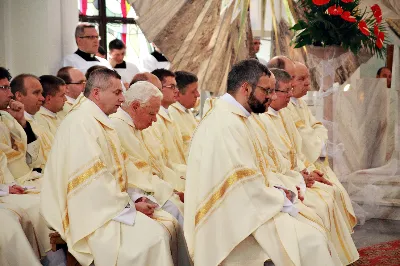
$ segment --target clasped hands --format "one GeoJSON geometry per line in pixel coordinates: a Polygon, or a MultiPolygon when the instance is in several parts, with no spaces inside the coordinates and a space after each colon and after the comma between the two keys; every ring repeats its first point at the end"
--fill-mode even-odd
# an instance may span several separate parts
{"type": "Polygon", "coordinates": [[[332,183],[325,178],[323,173],[322,172],[318,170],[314,170],[313,172],[309,173],[308,172],[305,168],[301,173],[304,179],[307,188],[311,188],[314,184],[315,182],[319,182],[327,185],[332,186],[332,183]]]}

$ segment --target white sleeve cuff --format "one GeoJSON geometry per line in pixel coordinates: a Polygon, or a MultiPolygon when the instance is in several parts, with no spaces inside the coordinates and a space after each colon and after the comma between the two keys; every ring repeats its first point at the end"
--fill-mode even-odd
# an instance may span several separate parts
{"type": "Polygon", "coordinates": [[[326,143],[324,142],[322,142],[321,152],[320,157],[326,157],[327,155],[326,143]]]}
{"type": "Polygon", "coordinates": [[[0,184],[0,197],[6,196],[9,195],[9,186],[4,184],[0,184]]]}
{"type": "MultiPolygon", "coordinates": [[[[283,193],[284,197],[284,201],[283,206],[281,212],[287,213],[292,216],[295,217],[297,216],[299,211],[298,211],[297,207],[295,207],[293,203],[286,197],[286,195],[285,191],[280,188],[282,187],[275,187],[278,189],[283,193]]],[[[292,198],[295,197],[296,194],[294,192],[290,191],[292,194],[292,198]]]]}
{"type": "Polygon", "coordinates": [[[124,224],[132,226],[134,224],[136,215],[136,211],[135,207],[133,203],[128,203],[118,216],[114,217],[113,220],[124,224]]]}

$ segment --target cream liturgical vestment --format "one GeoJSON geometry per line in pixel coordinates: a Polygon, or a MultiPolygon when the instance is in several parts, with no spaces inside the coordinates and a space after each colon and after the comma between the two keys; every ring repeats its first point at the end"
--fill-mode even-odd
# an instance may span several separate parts
{"type": "Polygon", "coordinates": [[[42,106],[41,106],[40,110],[35,114],[35,121],[45,130],[49,132],[54,136],[61,121],[60,117],[59,119],[56,113],[54,113],[42,106]]]}
{"type": "MultiPolygon", "coordinates": [[[[4,111],[0,111],[0,150],[6,155],[8,168],[16,182],[20,185],[31,185],[40,188],[40,180],[37,179],[42,175],[32,171],[33,165],[41,165],[43,161],[43,157],[40,156],[40,140],[38,139],[28,144],[27,143],[27,136],[24,130],[21,126],[11,115],[4,111]]],[[[8,181],[4,182],[8,184],[8,181]]]]}
{"type": "Polygon", "coordinates": [[[136,210],[127,192],[127,178],[125,164],[126,154],[122,149],[118,136],[110,120],[95,103],[81,96],[59,127],[45,171],[41,196],[41,212],[48,224],[58,232],[68,245],[69,252],[76,258],[81,265],[87,266],[93,262],[97,266],[124,265],[172,265],[172,261],[169,243],[170,237],[160,224],[136,210]]]}
{"type": "Polygon", "coordinates": [[[172,104],[168,109],[171,117],[179,128],[182,136],[182,140],[184,148],[186,158],[187,158],[189,151],[190,144],[191,138],[198,124],[198,122],[195,118],[192,112],[184,107],[183,105],[178,102],[172,104]]]}
{"type": "MultiPolygon", "coordinates": [[[[306,188],[302,175],[293,166],[292,161],[296,161],[296,151],[288,148],[291,142],[285,131],[286,125],[281,118],[280,114],[283,110],[279,112],[274,112],[270,109],[267,114],[253,115],[250,119],[252,125],[256,132],[268,162],[271,169],[285,185],[288,189],[296,190],[296,186],[300,188],[301,193],[304,197],[304,205],[312,209],[322,219],[324,227],[335,247],[343,264],[347,265],[353,262],[359,258],[356,248],[353,242],[345,220],[342,215],[332,195],[333,192],[330,186],[317,182],[310,188],[306,188]]],[[[304,208],[299,204],[299,210],[302,212],[304,208]]]]}
{"type": "Polygon", "coordinates": [[[146,197],[153,202],[159,205],[163,210],[157,208],[152,217],[152,218],[163,224],[171,235],[171,250],[177,247],[179,254],[178,258],[174,257],[175,261],[177,261],[181,264],[186,265],[189,261],[186,244],[183,233],[183,229],[178,223],[173,216],[177,218],[183,227],[183,204],[173,190],[172,186],[155,174],[158,170],[153,171],[153,165],[151,157],[144,143],[142,132],[136,129],[132,119],[127,112],[120,108],[116,113],[111,115],[110,117],[117,132],[122,145],[127,154],[127,160],[126,169],[128,177],[128,192],[134,202],[140,197],[146,197]]]}
{"type": "Polygon", "coordinates": [[[352,230],[357,223],[356,217],[351,202],[351,200],[347,192],[329,165],[327,160],[324,162],[319,158],[327,156],[325,147],[328,138],[327,134],[327,130],[312,114],[304,100],[292,98],[287,108],[296,127],[302,139],[301,151],[304,155],[306,160],[313,164],[316,168],[324,173],[326,178],[335,185],[335,190],[336,198],[341,200],[340,206],[343,216],[347,218],[350,229],[352,230]]]}
{"type": "Polygon", "coordinates": [[[186,161],[181,133],[175,122],[170,116],[165,108],[161,107],[157,115],[157,121],[149,128],[144,130],[145,141],[151,152],[155,154],[157,158],[162,158],[167,167],[171,168],[176,173],[178,177],[171,182],[172,187],[179,191],[184,191],[185,187],[186,161]]]}
{"type": "Polygon", "coordinates": [[[216,99],[193,135],[188,162],[185,205],[185,223],[184,230],[190,253],[196,266],[237,265],[262,265],[269,257],[276,266],[291,265],[340,265],[340,261],[334,248],[326,238],[322,229],[316,224],[305,219],[300,214],[295,218],[284,212],[285,197],[280,189],[270,186],[269,177],[261,148],[248,120],[246,111],[232,96],[216,99]],[[233,98],[229,103],[224,98],[233,98]]]}
{"type": "Polygon", "coordinates": [[[31,126],[33,131],[37,137],[37,139],[39,142],[39,152],[38,156],[42,159],[35,164],[32,163],[32,167],[35,168],[39,168],[43,170],[45,165],[47,161],[48,155],[49,154],[51,149],[54,136],[51,132],[48,131],[44,128],[35,120],[34,116],[33,116],[25,111],[25,119],[29,122],[31,126]]]}
{"type": "Polygon", "coordinates": [[[0,197],[0,219],[1,223],[0,230],[0,265],[5,266],[24,266],[28,265],[37,266],[41,265],[39,261],[40,256],[40,252],[38,248],[36,236],[34,229],[32,226],[31,222],[23,210],[13,204],[2,203],[2,199],[0,197]]]}

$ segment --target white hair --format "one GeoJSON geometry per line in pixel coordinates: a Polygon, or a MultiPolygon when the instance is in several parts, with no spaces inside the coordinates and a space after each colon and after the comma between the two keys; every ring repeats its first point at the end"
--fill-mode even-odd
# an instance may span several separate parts
{"type": "Polygon", "coordinates": [[[122,106],[126,108],[127,107],[134,101],[138,101],[141,105],[145,105],[152,97],[158,97],[161,101],[163,97],[163,95],[158,88],[151,83],[146,81],[138,81],[131,85],[125,93],[124,92],[125,101],[122,106]]]}

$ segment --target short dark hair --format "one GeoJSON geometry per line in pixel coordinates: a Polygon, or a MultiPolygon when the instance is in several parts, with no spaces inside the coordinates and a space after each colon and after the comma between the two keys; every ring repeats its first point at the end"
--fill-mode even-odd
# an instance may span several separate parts
{"type": "Polygon", "coordinates": [[[62,79],[67,84],[71,83],[72,81],[69,71],[75,67],[70,66],[66,66],[58,70],[57,75],[57,77],[62,79]]]}
{"type": "Polygon", "coordinates": [[[227,92],[232,95],[235,94],[243,83],[246,82],[255,87],[259,79],[263,75],[271,76],[271,73],[267,67],[259,62],[258,60],[254,59],[246,59],[235,64],[232,68],[228,75],[227,86],[227,92]]]}
{"type": "Polygon", "coordinates": [[[380,76],[382,71],[384,70],[382,69],[387,69],[391,70],[387,67],[385,66],[380,68],[379,68],[376,75],[379,76],[380,76]]]}
{"type": "Polygon", "coordinates": [[[60,90],[60,86],[65,85],[66,85],[64,81],[60,78],[52,75],[43,75],[39,77],[39,80],[42,86],[43,90],[42,94],[44,98],[45,97],[48,95],[53,96],[55,96],[60,90]]]}
{"type": "Polygon", "coordinates": [[[9,82],[12,78],[12,77],[8,69],[4,68],[5,67],[0,67],[0,81],[1,79],[5,79],[6,78],[9,82]]]}
{"type": "Polygon", "coordinates": [[[190,84],[197,82],[198,82],[198,79],[196,75],[192,73],[184,71],[176,71],[175,74],[176,75],[175,77],[177,84],[178,90],[179,88],[180,93],[185,94],[187,89],[186,87],[190,84]]]}
{"type": "Polygon", "coordinates": [[[109,50],[110,51],[115,50],[113,49],[120,50],[126,48],[126,46],[123,41],[122,41],[118,39],[115,39],[111,41],[108,46],[109,50]]]}
{"type": "Polygon", "coordinates": [[[105,67],[103,68],[99,68],[90,73],[88,80],[85,87],[84,96],[88,98],[93,88],[99,88],[102,90],[104,90],[110,86],[110,79],[113,78],[121,80],[121,76],[115,71],[111,69],[105,67]]]}
{"type": "Polygon", "coordinates": [[[165,69],[156,69],[151,72],[151,73],[156,76],[157,76],[160,81],[163,82],[163,79],[166,77],[176,77],[176,76],[172,71],[165,69]]]}
{"type": "Polygon", "coordinates": [[[92,66],[88,69],[87,70],[85,74],[86,79],[88,80],[92,72],[96,70],[101,69],[107,68],[107,67],[100,65],[95,65],[93,66],[92,66]]]}
{"type": "Polygon", "coordinates": [[[21,94],[26,95],[26,91],[24,82],[26,78],[33,78],[38,80],[39,82],[39,78],[36,76],[32,74],[21,74],[13,78],[10,84],[11,88],[11,90],[15,97],[16,92],[20,92],[21,94]]]}
{"type": "Polygon", "coordinates": [[[106,52],[104,48],[101,46],[99,46],[98,49],[98,53],[104,56],[106,56],[106,52]]]}
{"type": "Polygon", "coordinates": [[[279,82],[287,83],[291,82],[292,78],[289,73],[282,69],[275,68],[271,68],[269,69],[274,75],[276,80],[275,89],[279,89],[279,82]]]}

